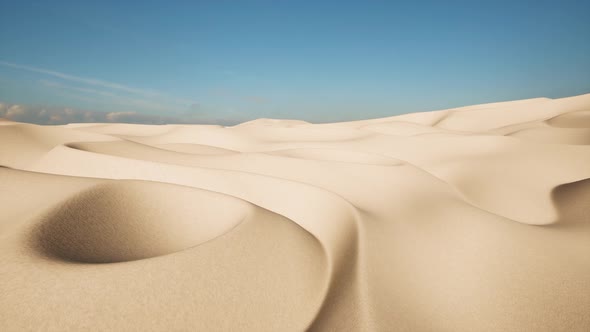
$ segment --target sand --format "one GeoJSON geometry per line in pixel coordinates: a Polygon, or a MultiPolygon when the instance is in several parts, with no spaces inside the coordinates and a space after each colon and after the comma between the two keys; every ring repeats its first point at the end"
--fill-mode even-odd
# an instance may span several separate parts
{"type": "Polygon", "coordinates": [[[541,98],[342,123],[312,124],[302,121],[261,119],[230,127],[198,125],[73,124],[62,126],[44,126],[0,121],[0,241],[0,330],[208,331],[590,331],[590,94],[560,99],[541,98]]]}

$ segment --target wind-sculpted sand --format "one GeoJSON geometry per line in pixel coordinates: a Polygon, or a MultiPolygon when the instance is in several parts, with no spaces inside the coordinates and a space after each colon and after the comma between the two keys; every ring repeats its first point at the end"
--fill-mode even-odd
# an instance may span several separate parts
{"type": "Polygon", "coordinates": [[[260,119],[235,126],[190,125],[72,124],[64,126],[44,126],[2,121],[0,126],[0,330],[205,331],[590,331],[590,94],[562,99],[541,98],[351,122],[312,124],[301,121],[260,119]]]}

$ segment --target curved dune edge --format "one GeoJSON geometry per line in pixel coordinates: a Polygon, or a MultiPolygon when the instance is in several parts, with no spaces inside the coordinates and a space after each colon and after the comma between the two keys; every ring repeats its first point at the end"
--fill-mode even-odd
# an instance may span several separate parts
{"type": "Polygon", "coordinates": [[[50,212],[42,215],[32,237],[33,244],[41,254],[79,263],[108,263],[123,262],[160,256],[191,248],[213,239],[231,230],[249,217],[248,205],[233,198],[188,188],[163,184],[133,181],[114,181],[101,183],[81,192],[52,208],[50,212]]]}
{"type": "Polygon", "coordinates": [[[590,223],[588,207],[590,170],[589,124],[590,95],[558,99],[540,98],[342,123],[315,124],[294,120],[261,119],[234,126],[184,125],[76,124],[48,127],[2,121],[0,134],[0,321],[11,330],[144,330],[361,331],[590,330],[590,290],[586,279],[590,272],[590,223]]]}

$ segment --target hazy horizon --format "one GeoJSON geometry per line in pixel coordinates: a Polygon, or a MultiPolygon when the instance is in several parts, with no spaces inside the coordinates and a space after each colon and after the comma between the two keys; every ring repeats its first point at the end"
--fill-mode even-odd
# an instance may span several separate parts
{"type": "Polygon", "coordinates": [[[232,124],[259,118],[287,118],[318,122],[346,121],[494,102],[542,97],[557,98],[590,93],[590,37],[589,2],[499,1],[489,3],[421,1],[410,4],[381,1],[366,2],[252,1],[178,2],[172,6],[164,2],[135,5],[107,1],[93,4],[59,1],[49,4],[0,4],[0,112],[5,116],[11,106],[18,105],[9,114],[28,113],[18,121],[48,124],[75,122],[202,123],[232,124]]]}

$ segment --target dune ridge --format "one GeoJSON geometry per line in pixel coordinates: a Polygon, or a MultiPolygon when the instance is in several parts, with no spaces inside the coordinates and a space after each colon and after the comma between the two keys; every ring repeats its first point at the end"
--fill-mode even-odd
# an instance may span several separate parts
{"type": "Polygon", "coordinates": [[[259,119],[231,127],[196,125],[70,124],[62,126],[42,126],[6,121],[0,122],[0,322],[10,330],[224,330],[285,331],[586,331],[590,329],[590,166],[590,94],[560,99],[539,98],[349,122],[316,124],[295,120],[259,119]]]}

